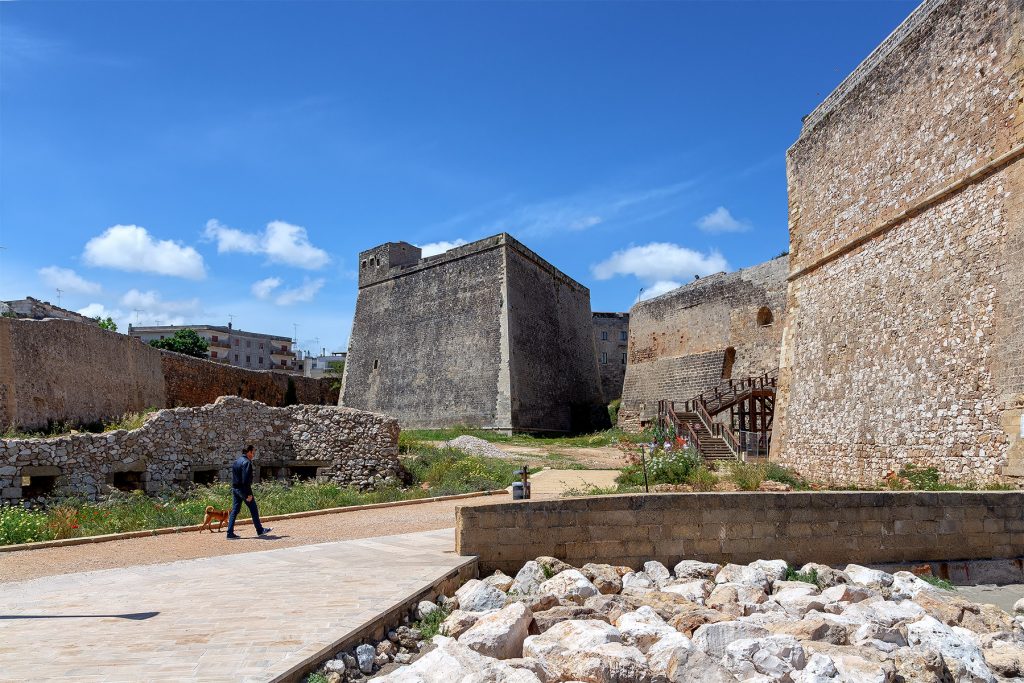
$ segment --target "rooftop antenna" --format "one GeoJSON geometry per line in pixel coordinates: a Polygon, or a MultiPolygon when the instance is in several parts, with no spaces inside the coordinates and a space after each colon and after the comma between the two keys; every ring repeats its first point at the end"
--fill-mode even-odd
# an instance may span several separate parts
{"type": "Polygon", "coordinates": [[[162,321],[159,319],[155,319],[155,322],[156,326],[160,326],[162,321]]]}
{"type": "Polygon", "coordinates": [[[60,307],[61,301],[61,297],[64,290],[60,288],[56,288],[57,296],[57,306],[60,307]]]}
{"type": "Polygon", "coordinates": [[[297,337],[297,331],[298,325],[297,323],[293,323],[293,333],[294,337],[293,339],[293,343],[297,345],[298,342],[297,337]]]}
{"type": "Polygon", "coordinates": [[[640,299],[641,296],[645,288],[641,287],[638,293],[637,298],[635,303],[639,303],[640,299]]]}
{"type": "Polygon", "coordinates": [[[235,314],[228,314],[229,320],[229,324],[230,322],[233,326],[233,320],[235,316],[236,318],[235,314]]]}
{"type": "Polygon", "coordinates": [[[132,310],[135,312],[136,316],[136,325],[137,327],[140,321],[140,314],[144,311],[141,309],[136,308],[132,310]]]}

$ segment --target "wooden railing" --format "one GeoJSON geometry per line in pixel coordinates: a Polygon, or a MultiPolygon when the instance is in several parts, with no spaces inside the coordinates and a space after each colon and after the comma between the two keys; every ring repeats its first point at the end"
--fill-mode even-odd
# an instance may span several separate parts
{"type": "Polygon", "coordinates": [[[700,402],[709,413],[715,414],[724,408],[754,392],[767,391],[774,393],[777,387],[778,370],[776,369],[755,377],[725,380],[711,389],[704,392],[686,402],[686,411],[696,413],[695,404],[700,402]]]}

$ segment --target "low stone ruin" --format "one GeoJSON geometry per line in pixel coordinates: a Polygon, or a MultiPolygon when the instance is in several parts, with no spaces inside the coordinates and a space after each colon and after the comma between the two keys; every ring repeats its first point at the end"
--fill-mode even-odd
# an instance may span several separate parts
{"type": "Polygon", "coordinates": [[[499,572],[482,580],[467,581],[453,596],[418,605],[420,618],[435,609],[450,610],[438,636],[421,642],[418,630],[405,626],[392,633],[391,642],[361,645],[352,653],[342,653],[320,670],[330,683],[357,680],[376,673],[379,683],[423,683],[459,681],[633,683],[681,683],[749,681],[785,683],[1003,681],[1024,675],[1024,616],[1012,616],[996,607],[969,602],[908,572],[889,573],[851,564],[840,570],[814,563],[802,567],[798,580],[787,580],[787,564],[781,560],[761,560],[745,565],[682,561],[671,570],[658,562],[647,562],[642,570],[591,563],[577,569],[549,556],[526,563],[514,578],[499,572]]]}
{"type": "Polygon", "coordinates": [[[0,440],[0,500],[39,499],[70,495],[92,500],[114,488],[143,490],[152,493],[171,487],[229,479],[231,463],[248,443],[256,447],[256,480],[271,478],[314,478],[363,489],[398,483],[403,471],[398,459],[398,423],[394,418],[347,408],[317,405],[297,405],[279,408],[232,396],[204,406],[161,410],[150,415],[140,429],[102,433],[76,433],[52,438],[0,440]]]}

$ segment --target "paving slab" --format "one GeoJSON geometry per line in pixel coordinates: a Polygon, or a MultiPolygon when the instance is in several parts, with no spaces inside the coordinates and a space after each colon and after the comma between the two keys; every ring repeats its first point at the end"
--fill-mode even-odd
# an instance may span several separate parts
{"type": "Polygon", "coordinates": [[[52,680],[73,681],[267,681],[275,678],[466,564],[476,560],[455,555],[453,529],[327,543],[240,554],[61,575],[3,584],[0,594],[0,681],[52,680]]]}

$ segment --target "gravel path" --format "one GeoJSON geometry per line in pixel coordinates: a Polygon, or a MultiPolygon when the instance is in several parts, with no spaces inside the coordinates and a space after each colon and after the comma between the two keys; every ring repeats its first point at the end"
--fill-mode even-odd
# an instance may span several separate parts
{"type": "Polygon", "coordinates": [[[235,542],[226,540],[223,533],[194,532],[27,551],[0,553],[0,583],[24,580],[62,574],[170,562],[187,559],[251,552],[294,546],[448,528],[455,527],[455,507],[506,502],[512,499],[506,494],[341,513],[272,522],[273,533],[266,539],[257,539],[251,525],[237,526],[235,532],[243,537],[235,542]]]}

